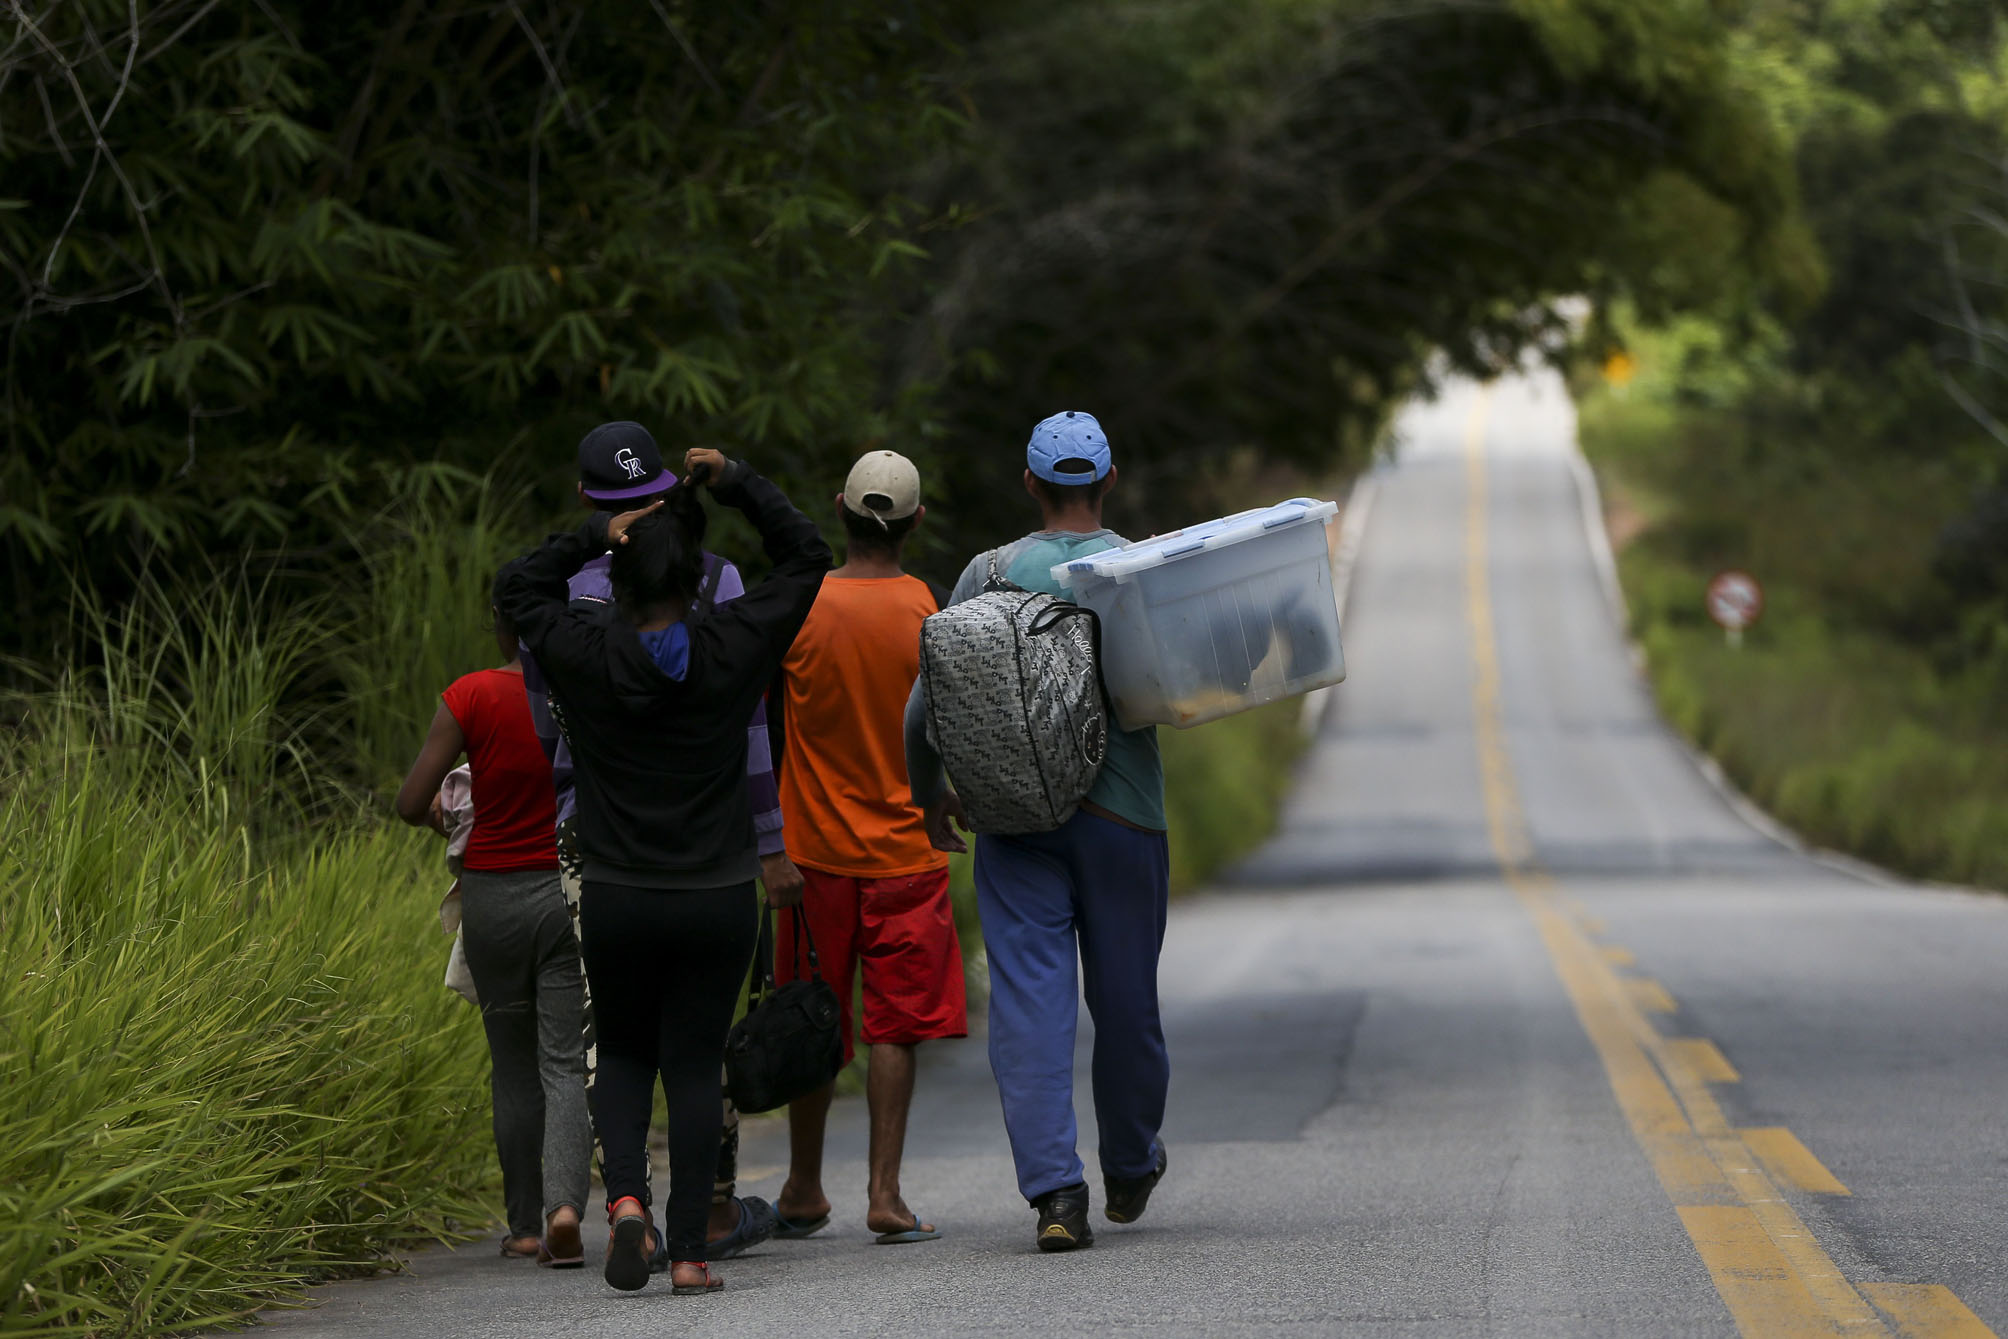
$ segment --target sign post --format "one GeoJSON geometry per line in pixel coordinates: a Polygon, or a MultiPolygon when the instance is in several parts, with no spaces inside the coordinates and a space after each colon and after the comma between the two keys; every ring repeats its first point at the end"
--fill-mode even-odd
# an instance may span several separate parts
{"type": "Polygon", "coordinates": [[[1741,647],[1743,630],[1754,623],[1761,614],[1764,604],[1763,588],[1754,576],[1736,569],[1721,571],[1711,579],[1706,591],[1705,603],[1710,617],[1724,629],[1727,643],[1732,649],[1741,647]]]}

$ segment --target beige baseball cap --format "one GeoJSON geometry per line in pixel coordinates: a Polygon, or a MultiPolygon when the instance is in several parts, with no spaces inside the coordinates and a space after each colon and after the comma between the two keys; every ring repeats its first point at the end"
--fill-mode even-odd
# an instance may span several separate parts
{"type": "Polygon", "coordinates": [[[920,482],[917,468],[906,457],[889,450],[868,452],[855,463],[848,475],[843,494],[844,503],[851,512],[885,522],[907,518],[915,514],[920,505],[920,482]]]}

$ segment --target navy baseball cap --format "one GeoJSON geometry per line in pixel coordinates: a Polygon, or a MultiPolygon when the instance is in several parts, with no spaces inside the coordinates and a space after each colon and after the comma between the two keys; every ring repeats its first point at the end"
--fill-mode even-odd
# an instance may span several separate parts
{"type": "Polygon", "coordinates": [[[604,423],[587,433],[578,446],[580,484],[585,496],[597,501],[618,501],[649,497],[674,487],[678,478],[664,467],[656,442],[645,428],[631,420],[604,423]]]}
{"type": "Polygon", "coordinates": [[[1082,485],[1102,480],[1110,471],[1112,459],[1106,436],[1097,420],[1085,411],[1064,411],[1040,421],[1034,428],[1027,446],[1027,466],[1035,476],[1059,485],[1082,485]]]}

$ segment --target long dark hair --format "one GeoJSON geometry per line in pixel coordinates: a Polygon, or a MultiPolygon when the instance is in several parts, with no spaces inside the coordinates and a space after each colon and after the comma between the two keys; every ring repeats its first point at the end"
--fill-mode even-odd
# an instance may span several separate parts
{"type": "Polygon", "coordinates": [[[639,520],[626,530],[626,543],[613,546],[609,574],[615,599],[624,616],[635,622],[645,621],[666,603],[679,602],[687,606],[696,597],[703,571],[702,545],[709,520],[694,483],[686,479],[667,492],[663,509],[639,520]]]}

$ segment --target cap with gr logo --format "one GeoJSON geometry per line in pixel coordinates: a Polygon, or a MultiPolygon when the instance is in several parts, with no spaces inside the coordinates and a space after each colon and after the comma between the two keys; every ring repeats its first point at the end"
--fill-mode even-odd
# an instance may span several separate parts
{"type": "Polygon", "coordinates": [[[1027,448],[1027,465],[1034,475],[1049,482],[1062,485],[1083,485],[1101,480],[1110,472],[1112,457],[1105,433],[1092,415],[1082,411],[1064,411],[1043,420],[1034,427],[1027,448]]]}
{"type": "Polygon", "coordinates": [[[578,446],[580,486],[587,497],[597,501],[618,501],[650,497],[676,485],[676,476],[665,468],[655,440],[645,428],[632,420],[605,423],[588,432],[578,446]]]}
{"type": "Polygon", "coordinates": [[[855,463],[846,479],[843,497],[846,508],[855,514],[876,519],[882,524],[912,516],[919,509],[920,482],[917,468],[905,457],[888,449],[866,453],[855,463]]]}

